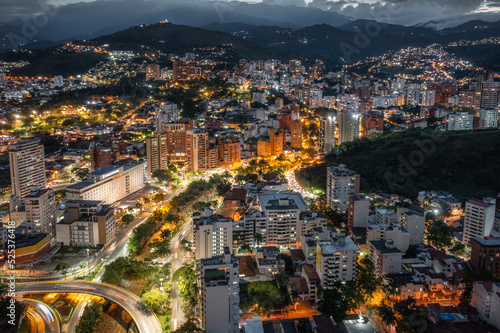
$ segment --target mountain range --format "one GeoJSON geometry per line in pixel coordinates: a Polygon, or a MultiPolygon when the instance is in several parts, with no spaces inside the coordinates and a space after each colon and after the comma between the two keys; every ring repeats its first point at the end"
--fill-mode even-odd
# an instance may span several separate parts
{"type": "MultiPolygon", "coordinates": [[[[160,53],[181,55],[195,48],[214,47],[224,47],[231,43],[233,49],[226,54],[226,60],[234,62],[242,58],[253,60],[264,59],[273,59],[287,60],[293,58],[311,61],[317,59],[322,59],[329,68],[410,46],[425,46],[435,43],[446,43],[467,39],[472,40],[500,36],[500,22],[471,21],[459,26],[438,31],[421,27],[409,27],[381,23],[365,20],[355,20],[336,27],[326,24],[318,24],[301,28],[251,25],[243,23],[213,23],[205,25],[201,28],[170,23],[160,23],[148,25],[141,24],[124,30],[77,43],[96,45],[108,44],[111,50],[128,50],[147,53],[151,51],[160,53]]],[[[37,66],[37,62],[48,63],[47,57],[54,61],[61,52],[58,48],[33,49],[28,52],[11,52],[0,55],[1,60],[26,60],[32,63],[29,69],[33,74],[44,75],[51,73],[42,67],[37,66]]],[[[464,47],[454,47],[452,51],[472,61],[480,60],[481,64],[485,63],[494,65],[500,63],[500,44],[492,44],[464,47]]],[[[86,56],[82,61],[90,66],[100,59],[94,56],[89,60],[86,56]]],[[[25,69],[19,69],[19,73],[28,74],[25,69]]],[[[62,74],[77,74],[70,71],[62,74]]]]}

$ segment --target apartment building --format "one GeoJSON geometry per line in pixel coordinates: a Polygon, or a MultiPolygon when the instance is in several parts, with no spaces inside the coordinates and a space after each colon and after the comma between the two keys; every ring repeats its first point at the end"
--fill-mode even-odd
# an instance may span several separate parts
{"type": "Polygon", "coordinates": [[[495,210],[496,200],[492,198],[486,198],[482,201],[478,200],[470,200],[466,202],[465,208],[463,241],[466,245],[473,239],[478,236],[481,237],[489,236],[493,228],[495,217],[495,210]]]}
{"type": "Polygon", "coordinates": [[[326,187],[327,191],[326,195],[327,199],[327,205],[338,212],[343,214],[347,212],[350,196],[359,194],[360,176],[355,172],[348,169],[345,165],[342,164],[337,167],[333,166],[329,167],[327,171],[327,185],[326,187]]]}

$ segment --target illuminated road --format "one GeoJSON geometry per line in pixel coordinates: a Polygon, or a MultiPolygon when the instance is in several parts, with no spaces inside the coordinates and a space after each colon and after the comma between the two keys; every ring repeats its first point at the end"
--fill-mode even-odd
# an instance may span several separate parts
{"type": "Polygon", "coordinates": [[[20,302],[33,308],[33,311],[30,311],[37,325],[37,332],[43,332],[47,331],[53,333],[60,333],[60,326],[57,318],[53,310],[46,305],[42,302],[34,300],[28,299],[21,299],[20,302]],[[47,330],[44,328],[47,327],[47,330]]]}
{"type": "Polygon", "coordinates": [[[20,284],[16,285],[16,294],[37,293],[81,293],[100,296],[112,301],[119,305],[130,314],[140,333],[162,333],[160,324],[157,318],[152,311],[147,308],[139,297],[124,289],[111,285],[93,282],[85,282],[50,282],[38,283],[20,284]]]}

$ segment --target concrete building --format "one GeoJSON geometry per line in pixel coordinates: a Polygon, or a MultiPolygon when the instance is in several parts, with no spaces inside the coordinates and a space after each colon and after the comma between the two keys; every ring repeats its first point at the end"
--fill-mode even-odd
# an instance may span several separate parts
{"type": "Polygon", "coordinates": [[[118,152],[116,148],[109,147],[93,146],[90,150],[91,171],[95,171],[99,168],[114,164],[117,162],[118,152]]]}
{"type": "Polygon", "coordinates": [[[224,248],[232,249],[233,243],[233,222],[231,218],[225,217],[218,215],[214,215],[212,210],[206,207],[201,212],[193,214],[193,234],[195,253],[195,259],[211,258],[213,256],[224,254],[224,248]]]}
{"type": "Polygon", "coordinates": [[[241,162],[241,144],[239,139],[232,135],[230,136],[226,136],[218,138],[217,142],[218,146],[218,165],[223,168],[230,168],[241,162]]]}
{"type": "Polygon", "coordinates": [[[209,151],[209,147],[208,132],[198,129],[189,129],[186,133],[186,142],[187,164],[187,170],[191,172],[194,171],[205,171],[210,169],[209,151]]]}
{"type": "Polygon", "coordinates": [[[479,128],[481,129],[494,128],[498,127],[498,121],[499,115],[498,108],[481,108],[479,112],[479,128]]]}
{"type": "Polygon", "coordinates": [[[370,221],[370,214],[371,210],[370,209],[371,201],[363,196],[359,195],[349,195],[348,211],[347,209],[348,215],[348,224],[349,228],[365,227],[363,228],[369,227],[370,221]]]}
{"type": "Polygon", "coordinates": [[[491,78],[482,82],[481,89],[481,108],[499,108],[499,104],[500,82],[496,82],[491,78]]]}
{"type": "Polygon", "coordinates": [[[187,158],[186,143],[186,136],[187,130],[191,128],[189,123],[171,123],[165,124],[165,122],[162,126],[162,132],[166,135],[167,147],[168,160],[170,164],[175,164],[182,163],[186,162],[187,158]]]}
{"type": "Polygon", "coordinates": [[[472,306],[477,310],[479,315],[479,319],[484,321],[494,326],[498,329],[500,329],[500,284],[492,282],[488,282],[476,281],[474,283],[472,295],[472,306]]]}
{"type": "Polygon", "coordinates": [[[30,193],[30,186],[34,185],[41,189],[46,188],[45,159],[44,161],[44,148],[38,139],[24,139],[8,146],[12,193],[12,195],[16,196],[22,199],[30,193]]]}
{"type": "Polygon", "coordinates": [[[295,121],[291,121],[290,131],[291,135],[291,145],[290,143],[291,148],[300,149],[302,148],[302,122],[299,120],[293,120],[295,121]]]}
{"type": "Polygon", "coordinates": [[[230,254],[229,248],[225,248],[223,254],[219,256],[215,256],[211,258],[201,259],[197,265],[198,275],[198,284],[200,292],[201,318],[202,329],[207,333],[239,333],[239,304],[240,300],[239,295],[239,265],[238,260],[235,256],[230,254]]]}
{"type": "Polygon", "coordinates": [[[500,256],[497,254],[500,253],[500,237],[487,236],[485,237],[475,237],[471,242],[471,256],[470,263],[473,268],[478,271],[487,271],[491,273],[494,279],[498,279],[500,276],[500,256]]]}
{"type": "Polygon", "coordinates": [[[326,187],[327,191],[326,195],[327,201],[327,205],[338,212],[343,214],[347,212],[350,196],[359,194],[360,176],[355,172],[348,169],[345,165],[342,164],[337,167],[333,166],[328,168],[327,173],[327,185],[326,187]]]}
{"type": "Polygon", "coordinates": [[[114,165],[105,167],[89,173],[86,180],[66,187],[66,200],[83,200],[102,201],[103,204],[111,204],[122,199],[128,195],[137,191],[144,187],[144,162],[135,162],[122,165],[114,165]]]}
{"type": "Polygon", "coordinates": [[[458,96],[458,105],[459,109],[470,109],[476,111],[478,111],[480,107],[481,103],[481,91],[477,91],[473,89],[469,90],[463,90],[459,91],[458,96]]]}
{"type": "Polygon", "coordinates": [[[387,274],[395,273],[399,273],[402,268],[402,262],[403,252],[397,249],[394,244],[393,240],[388,239],[384,241],[373,241],[367,240],[368,254],[371,260],[375,267],[375,271],[378,276],[383,276],[387,274]]]}
{"type": "Polygon", "coordinates": [[[325,288],[332,287],[335,281],[343,281],[355,279],[357,271],[357,260],[360,250],[351,238],[339,233],[335,233],[328,241],[318,241],[316,245],[316,269],[321,281],[322,286],[325,288]]]}
{"type": "Polygon", "coordinates": [[[58,207],[55,200],[55,195],[53,190],[44,188],[40,189],[36,186],[32,186],[28,195],[24,197],[27,227],[27,234],[32,235],[42,233],[48,234],[53,239],[56,235],[56,216],[58,207]]]}
{"type": "Polygon", "coordinates": [[[470,200],[466,202],[465,208],[463,241],[466,245],[473,239],[478,236],[481,237],[489,236],[493,228],[495,216],[495,210],[496,200],[492,198],[486,198],[482,201],[476,200],[470,200]]]}
{"type": "Polygon", "coordinates": [[[335,146],[335,124],[336,118],[334,114],[330,114],[320,119],[320,132],[319,143],[320,151],[326,154],[330,152],[335,146]]]}
{"type": "Polygon", "coordinates": [[[360,114],[358,113],[344,112],[340,112],[337,117],[338,127],[338,144],[340,145],[345,142],[355,141],[353,140],[359,139],[360,133],[360,114]]]}
{"type": "Polygon", "coordinates": [[[146,177],[149,178],[151,177],[154,171],[160,170],[164,170],[168,169],[168,161],[167,142],[167,138],[166,134],[161,134],[155,133],[153,136],[146,138],[146,158],[147,162],[146,169],[146,177]]]}
{"type": "Polygon", "coordinates": [[[101,201],[79,200],[70,200],[66,202],[66,209],[64,213],[64,218],[56,225],[57,233],[57,240],[65,245],[72,246],[92,246],[105,245],[115,238],[115,224],[114,209],[107,205],[103,205],[101,201]]]}
{"type": "Polygon", "coordinates": [[[410,244],[410,233],[406,230],[400,227],[398,223],[394,223],[390,225],[384,224],[370,224],[366,231],[366,240],[373,241],[379,241],[392,240],[395,246],[398,250],[402,252],[406,252],[410,244]]]}
{"type": "Polygon", "coordinates": [[[263,207],[267,218],[267,245],[288,246],[293,245],[300,241],[301,237],[300,212],[299,208],[293,199],[289,198],[285,198],[281,199],[271,200],[263,207]]]}
{"type": "Polygon", "coordinates": [[[163,129],[163,124],[174,123],[178,123],[180,118],[179,115],[179,110],[177,104],[170,102],[166,102],[160,104],[156,109],[156,117],[155,121],[156,127],[156,133],[162,133],[163,129]]]}
{"type": "Polygon", "coordinates": [[[422,244],[424,240],[425,226],[425,216],[423,213],[401,207],[398,207],[397,210],[398,220],[402,228],[406,229],[410,234],[410,245],[422,244]]]}
{"type": "Polygon", "coordinates": [[[449,131],[472,130],[473,130],[473,118],[474,118],[473,114],[472,114],[465,112],[455,112],[457,113],[452,113],[448,115],[448,121],[447,128],[449,131]]]}
{"type": "Polygon", "coordinates": [[[245,233],[245,243],[251,246],[260,246],[267,243],[267,219],[265,213],[257,209],[252,209],[245,213],[243,217],[245,233]],[[259,235],[256,240],[257,233],[259,235]]]}

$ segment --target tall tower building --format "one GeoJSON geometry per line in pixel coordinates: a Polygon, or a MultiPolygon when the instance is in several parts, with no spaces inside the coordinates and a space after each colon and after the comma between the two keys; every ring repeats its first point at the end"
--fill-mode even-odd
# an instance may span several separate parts
{"type": "Polygon", "coordinates": [[[160,134],[156,133],[151,137],[146,138],[146,151],[147,159],[146,176],[150,178],[154,171],[160,170],[164,170],[168,168],[167,140],[167,136],[164,134],[160,134]]]}
{"type": "Polygon", "coordinates": [[[239,333],[239,266],[237,257],[231,255],[228,247],[225,247],[223,255],[205,259],[201,259],[197,265],[198,275],[198,284],[200,292],[201,314],[202,329],[207,333],[239,333]]]}
{"type": "Polygon", "coordinates": [[[241,145],[239,139],[233,136],[227,136],[218,138],[218,152],[219,166],[223,168],[230,168],[233,164],[241,162],[241,145]]]}
{"type": "Polygon", "coordinates": [[[359,121],[360,115],[357,113],[345,112],[341,112],[338,116],[338,125],[339,129],[338,136],[338,143],[339,145],[345,142],[355,141],[353,140],[359,139],[359,129],[360,125],[359,121]]]}
{"type": "Polygon", "coordinates": [[[185,123],[169,123],[167,124],[163,124],[163,133],[165,133],[167,137],[167,150],[169,161],[169,163],[173,164],[178,163],[182,163],[186,162],[186,132],[188,128],[189,130],[189,125],[185,123]]]}
{"type": "Polygon", "coordinates": [[[163,129],[163,124],[172,123],[178,123],[179,119],[179,110],[177,104],[169,102],[161,104],[156,110],[156,132],[161,133],[163,129]]]}
{"type": "Polygon", "coordinates": [[[329,153],[335,146],[335,125],[336,117],[332,113],[320,119],[320,139],[319,137],[320,150],[324,153],[329,153]]]}
{"type": "Polygon", "coordinates": [[[302,124],[300,120],[295,120],[291,122],[291,146],[292,148],[301,149],[302,147],[302,124]]]}
{"type": "Polygon", "coordinates": [[[160,65],[158,64],[149,64],[146,68],[146,79],[147,81],[152,80],[159,80],[161,72],[160,71],[160,65]]]}
{"type": "Polygon", "coordinates": [[[349,170],[345,165],[341,164],[338,167],[332,166],[327,169],[327,190],[326,194],[327,200],[327,205],[338,212],[342,214],[347,212],[349,203],[349,197],[355,195],[359,195],[360,177],[356,172],[349,170]]]}
{"type": "Polygon", "coordinates": [[[30,188],[30,193],[24,197],[27,227],[27,233],[31,235],[42,233],[50,234],[52,238],[56,236],[56,219],[57,207],[53,190],[46,188],[40,189],[35,185],[30,188]]]}
{"type": "Polygon", "coordinates": [[[198,129],[191,129],[186,132],[186,141],[187,163],[187,171],[205,171],[210,169],[209,150],[209,143],[208,132],[198,129]]]}
{"type": "Polygon", "coordinates": [[[489,79],[486,81],[482,82],[481,89],[481,108],[498,108],[499,102],[500,82],[493,81],[493,79],[489,79]]]}
{"type": "Polygon", "coordinates": [[[283,153],[283,149],[285,138],[284,133],[282,130],[276,129],[271,129],[269,130],[270,136],[270,154],[273,155],[279,155],[283,153]]]}
{"type": "Polygon", "coordinates": [[[476,200],[470,200],[466,202],[465,208],[463,241],[466,245],[473,239],[478,236],[482,237],[489,236],[493,228],[495,217],[495,212],[496,200],[492,198],[486,198],[482,201],[476,200]]]}
{"type": "Polygon", "coordinates": [[[30,186],[36,185],[38,188],[42,189],[46,188],[45,162],[44,159],[44,148],[40,141],[36,139],[26,139],[24,140],[20,140],[18,143],[10,145],[8,149],[9,153],[10,170],[11,176],[12,195],[22,199],[30,193],[30,186]]]}

